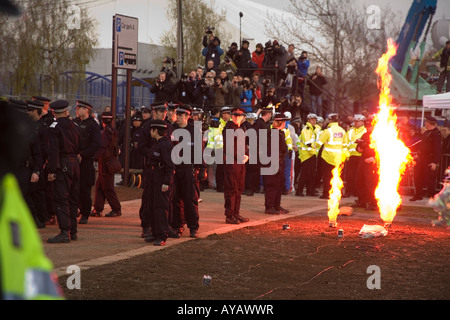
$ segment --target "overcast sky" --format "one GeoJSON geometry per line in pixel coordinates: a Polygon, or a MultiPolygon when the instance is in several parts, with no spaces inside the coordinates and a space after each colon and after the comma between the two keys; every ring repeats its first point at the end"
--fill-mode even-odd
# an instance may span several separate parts
{"type": "MultiPolygon", "coordinates": [[[[139,42],[160,44],[160,38],[163,32],[169,30],[171,26],[166,17],[166,11],[169,0],[82,0],[87,2],[86,6],[89,7],[89,14],[98,21],[99,47],[110,48],[112,40],[112,16],[116,13],[139,18],[139,42]]],[[[264,43],[268,39],[265,33],[265,20],[267,20],[267,14],[288,15],[289,0],[213,0],[212,2],[218,10],[224,8],[227,13],[229,23],[236,28],[230,31],[234,41],[239,40],[239,12],[243,12],[242,27],[243,37],[255,38],[255,42],[264,43]]],[[[382,8],[388,3],[392,10],[398,18],[397,24],[402,25],[413,0],[355,0],[355,3],[361,3],[367,5],[375,4],[382,8]]],[[[435,19],[450,18],[450,0],[438,0],[438,6],[435,19]]],[[[211,0],[204,0],[209,4],[211,0]]]]}

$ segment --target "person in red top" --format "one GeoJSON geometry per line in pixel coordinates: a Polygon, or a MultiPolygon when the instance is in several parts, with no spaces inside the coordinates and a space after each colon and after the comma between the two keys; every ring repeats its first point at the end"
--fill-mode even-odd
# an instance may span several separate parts
{"type": "MultiPolygon", "coordinates": [[[[262,69],[263,67],[264,55],[265,57],[263,45],[260,43],[259,42],[256,46],[256,50],[252,52],[252,61],[256,64],[258,69],[262,69]]],[[[261,70],[257,70],[253,72],[258,74],[263,75],[263,71],[261,70]]]]}

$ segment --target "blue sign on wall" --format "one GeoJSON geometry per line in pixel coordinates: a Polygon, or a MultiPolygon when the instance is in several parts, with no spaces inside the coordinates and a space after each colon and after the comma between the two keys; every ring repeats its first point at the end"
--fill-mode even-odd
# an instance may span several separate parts
{"type": "Polygon", "coordinates": [[[121,18],[117,18],[116,21],[116,30],[117,32],[121,32],[121,18]]]}

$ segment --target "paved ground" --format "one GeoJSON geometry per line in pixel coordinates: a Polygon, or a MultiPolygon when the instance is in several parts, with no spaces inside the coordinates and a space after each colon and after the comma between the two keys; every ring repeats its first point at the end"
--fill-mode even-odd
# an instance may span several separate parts
{"type": "MultiPolygon", "coordinates": [[[[117,218],[91,217],[87,225],[79,225],[78,241],[73,241],[69,244],[47,244],[45,240],[59,232],[56,224],[40,230],[46,254],[52,261],[58,276],[65,275],[68,265],[77,265],[83,270],[136,256],[140,254],[152,252],[176,245],[183,242],[192,240],[187,232],[179,239],[168,239],[166,246],[158,247],[145,243],[141,237],[140,221],[138,213],[141,199],[122,202],[122,216],[117,218]]],[[[238,225],[228,225],[224,223],[223,193],[207,190],[201,194],[202,201],[199,206],[200,216],[199,238],[203,238],[213,234],[221,234],[244,227],[258,225],[278,220],[281,225],[293,217],[319,211],[326,212],[327,204],[326,200],[309,197],[296,197],[292,195],[282,196],[282,206],[290,210],[289,214],[274,216],[264,214],[264,194],[256,194],[252,197],[243,196],[241,208],[241,215],[250,218],[250,222],[238,225]]],[[[419,202],[409,203],[406,199],[403,206],[407,207],[411,205],[427,207],[426,200],[419,202]]],[[[378,212],[368,213],[368,217],[379,221],[378,212]]],[[[348,204],[354,201],[354,197],[342,200],[342,205],[348,204]]],[[[428,207],[429,213],[430,217],[435,216],[432,209],[428,207]]],[[[105,212],[109,212],[109,208],[106,204],[105,212]]]]}

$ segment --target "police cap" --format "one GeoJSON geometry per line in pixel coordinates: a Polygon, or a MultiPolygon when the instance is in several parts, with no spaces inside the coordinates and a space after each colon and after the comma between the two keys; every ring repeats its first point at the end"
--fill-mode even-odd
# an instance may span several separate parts
{"type": "Polygon", "coordinates": [[[10,106],[19,110],[20,111],[25,112],[27,109],[27,103],[25,101],[13,99],[9,99],[8,102],[10,106]]]}
{"type": "Polygon", "coordinates": [[[144,113],[150,113],[151,111],[151,107],[143,105],[142,107],[141,105],[141,112],[144,113]]]}
{"type": "Polygon", "coordinates": [[[231,108],[229,106],[225,106],[221,108],[220,112],[221,114],[224,113],[231,113],[231,108]]]}
{"type": "Polygon", "coordinates": [[[245,116],[246,114],[245,110],[241,107],[233,107],[235,108],[231,109],[231,114],[237,116],[245,116]]]}
{"type": "Polygon", "coordinates": [[[179,112],[180,114],[185,113],[189,115],[193,114],[192,113],[192,107],[188,105],[180,105],[176,110],[177,115],[179,112]]]}
{"type": "Polygon", "coordinates": [[[274,116],[273,120],[276,121],[286,121],[290,119],[288,118],[282,113],[276,113],[274,116]]]}
{"type": "Polygon", "coordinates": [[[178,106],[178,105],[172,102],[168,102],[167,104],[166,102],[166,105],[169,111],[170,110],[176,110],[178,106]]]}
{"type": "Polygon", "coordinates": [[[50,104],[50,108],[56,113],[61,113],[70,110],[71,108],[68,101],[64,100],[59,100],[55,101],[50,104]]]}
{"type": "Polygon", "coordinates": [[[79,100],[76,101],[76,106],[79,107],[81,107],[86,108],[91,110],[92,108],[92,107],[89,103],[79,100]]]}
{"type": "Polygon", "coordinates": [[[431,116],[427,116],[426,115],[425,120],[433,124],[437,124],[437,119],[431,116]]]}
{"type": "Polygon", "coordinates": [[[152,120],[150,123],[150,127],[151,129],[156,128],[157,128],[167,129],[167,123],[162,120],[152,120]]]}
{"type": "Polygon", "coordinates": [[[49,98],[40,96],[32,96],[32,99],[38,101],[46,103],[46,102],[50,102],[51,100],[49,98]]]}
{"type": "Polygon", "coordinates": [[[41,109],[45,106],[44,105],[42,102],[35,100],[36,101],[31,100],[26,100],[27,108],[28,110],[33,109],[41,109]]]}
{"type": "Polygon", "coordinates": [[[113,117],[112,112],[108,111],[106,111],[102,113],[101,116],[102,121],[107,122],[108,122],[112,121],[113,117]]]}

